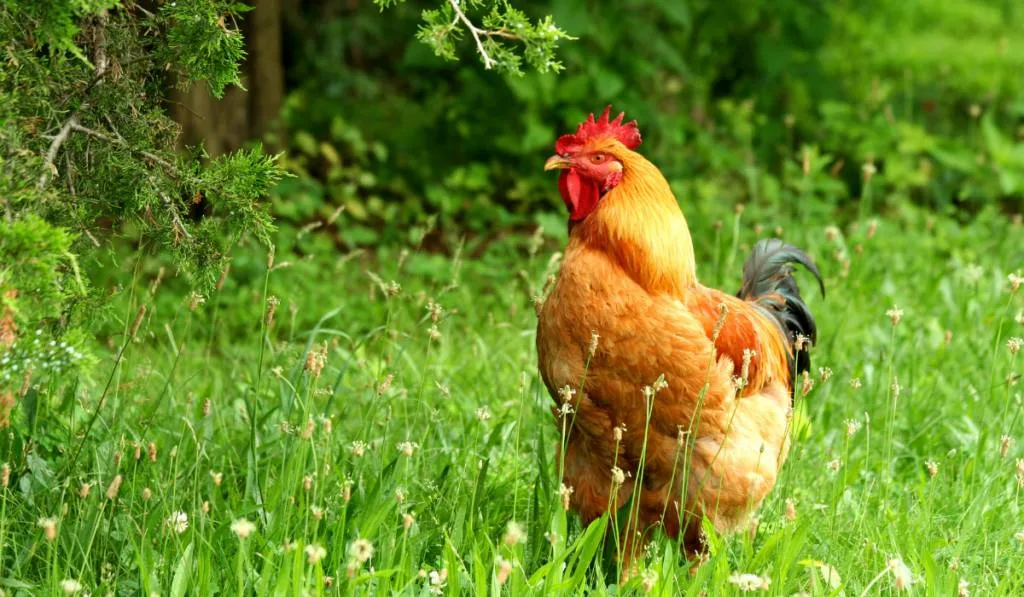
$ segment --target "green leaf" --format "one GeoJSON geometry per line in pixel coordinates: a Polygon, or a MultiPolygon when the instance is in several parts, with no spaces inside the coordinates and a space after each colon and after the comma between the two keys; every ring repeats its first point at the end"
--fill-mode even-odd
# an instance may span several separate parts
{"type": "Polygon", "coordinates": [[[176,565],[171,587],[170,592],[170,597],[185,597],[189,588],[193,565],[192,566],[194,544],[190,543],[176,565]]]}

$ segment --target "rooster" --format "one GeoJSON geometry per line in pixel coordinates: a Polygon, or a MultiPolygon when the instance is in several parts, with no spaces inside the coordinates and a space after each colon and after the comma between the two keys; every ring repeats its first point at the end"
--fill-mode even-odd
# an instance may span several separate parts
{"type": "Polygon", "coordinates": [[[565,497],[586,523],[628,503],[633,532],[625,533],[630,553],[657,524],[692,553],[701,548],[701,521],[707,517],[719,533],[738,529],[772,489],[788,453],[794,377],[810,367],[807,347],[816,341],[816,325],[793,277],[793,263],[805,266],[825,289],[817,267],[806,253],[777,239],[759,241],[744,264],[742,286],[736,296],[699,284],[688,224],[667,181],[653,164],[636,152],[642,138],[635,121],[623,124],[624,113],[610,121],[610,105],[597,120],[592,113],[574,134],[560,136],[544,170],[560,169],[559,191],[569,212],[569,238],[559,273],[540,310],[536,341],[542,378],[556,405],[554,412],[567,436],[560,455],[565,497]]]}

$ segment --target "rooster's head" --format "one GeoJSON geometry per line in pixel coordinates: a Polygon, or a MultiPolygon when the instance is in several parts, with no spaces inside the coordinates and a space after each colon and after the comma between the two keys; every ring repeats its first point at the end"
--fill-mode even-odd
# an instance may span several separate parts
{"type": "Polygon", "coordinates": [[[624,152],[633,150],[641,144],[641,136],[635,120],[623,125],[624,113],[620,113],[613,121],[609,119],[611,108],[610,104],[596,120],[592,112],[585,121],[579,125],[576,133],[560,136],[555,145],[556,154],[547,160],[544,170],[563,169],[559,179],[560,193],[570,213],[570,222],[580,222],[596,209],[601,197],[621,182],[624,168],[622,157],[624,152]]]}

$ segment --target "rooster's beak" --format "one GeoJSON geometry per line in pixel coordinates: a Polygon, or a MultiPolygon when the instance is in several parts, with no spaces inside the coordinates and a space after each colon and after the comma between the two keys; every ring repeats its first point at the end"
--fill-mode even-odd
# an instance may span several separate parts
{"type": "Polygon", "coordinates": [[[547,160],[544,166],[544,170],[547,171],[555,169],[568,169],[572,167],[572,162],[567,158],[558,155],[554,155],[547,160]]]}

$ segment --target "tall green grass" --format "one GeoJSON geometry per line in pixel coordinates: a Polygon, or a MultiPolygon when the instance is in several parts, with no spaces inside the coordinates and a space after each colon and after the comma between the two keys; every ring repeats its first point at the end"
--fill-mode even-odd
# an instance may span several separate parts
{"type": "Polygon", "coordinates": [[[0,586],[8,594],[51,594],[76,589],[93,594],[580,594],[736,594],[746,584],[770,581],[769,594],[867,595],[905,590],[927,594],[1013,595],[1024,587],[1021,434],[1022,354],[1011,354],[1012,338],[1024,336],[1024,288],[1013,293],[1008,275],[1024,266],[1024,232],[998,213],[984,212],[969,226],[908,208],[879,220],[806,228],[752,207],[716,233],[710,224],[725,208],[693,217],[703,283],[736,288],[740,263],[759,230],[783,229],[783,236],[817,256],[828,285],[827,298],[805,292],[821,328],[811,376],[799,382],[793,449],[775,489],[746,531],[725,537],[708,528],[706,556],[688,562],[674,540],[658,536],[644,548],[635,574],[622,584],[614,540],[624,517],[615,511],[585,529],[564,508],[556,454],[564,432],[536,372],[534,304],[557,267],[558,238],[507,236],[493,242],[451,242],[443,254],[412,246],[338,256],[320,244],[311,254],[266,256],[252,246],[242,251],[218,292],[200,300],[135,256],[125,256],[110,283],[129,284],[114,304],[120,322],[106,330],[93,377],[56,379],[19,397],[0,457],[11,469],[0,492],[0,586]]]}

